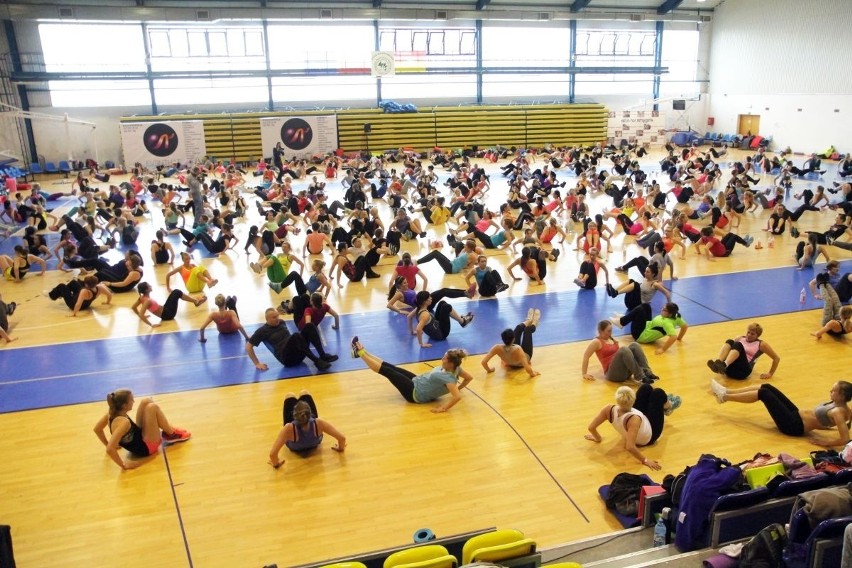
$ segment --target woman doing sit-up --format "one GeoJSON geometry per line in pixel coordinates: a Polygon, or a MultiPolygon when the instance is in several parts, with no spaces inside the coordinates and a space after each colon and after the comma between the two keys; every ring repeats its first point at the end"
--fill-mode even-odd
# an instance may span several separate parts
{"type": "Polygon", "coordinates": [[[437,341],[445,340],[450,332],[450,319],[457,321],[462,327],[466,327],[475,317],[473,313],[469,312],[464,316],[460,316],[451,305],[443,300],[438,301],[433,307],[434,296],[427,291],[422,291],[417,293],[415,300],[415,309],[408,313],[407,317],[410,332],[417,337],[418,342],[422,348],[432,347],[430,343],[424,343],[423,337],[424,333],[430,338],[437,341]],[[416,320],[416,328],[413,326],[416,320]]]}
{"type": "Polygon", "coordinates": [[[176,315],[179,301],[182,300],[193,304],[197,307],[206,302],[207,298],[203,296],[197,299],[187,295],[179,290],[173,290],[162,305],[150,298],[151,285],[146,282],[141,282],[137,288],[139,296],[132,307],[133,310],[141,320],[153,328],[160,326],[162,323],[151,323],[145,314],[148,312],[158,317],[161,321],[170,321],[174,319],[176,315]]]}
{"type": "Polygon", "coordinates": [[[763,403],[779,430],[785,435],[798,437],[808,435],[809,442],[826,447],[842,446],[850,442],[849,422],[852,417],[852,411],[849,407],[849,402],[852,398],[852,384],[846,381],[839,381],[833,384],[830,391],[830,400],[810,410],[800,410],[778,389],[770,384],[753,385],[737,389],[728,389],[716,381],[711,379],[711,388],[719,403],[734,402],[749,404],[759,401],[763,403]],[[838,432],[832,440],[815,434],[814,430],[829,430],[836,428],[838,432]]]}
{"type": "Polygon", "coordinates": [[[473,379],[472,375],[460,367],[468,352],[462,349],[449,349],[444,355],[439,366],[419,375],[386,362],[374,355],[367,352],[356,335],[352,341],[352,356],[363,360],[371,370],[387,378],[406,400],[411,403],[422,404],[434,401],[446,394],[450,394],[451,398],[440,405],[432,408],[430,412],[437,413],[446,412],[461,400],[460,390],[467,386],[473,379]]]}

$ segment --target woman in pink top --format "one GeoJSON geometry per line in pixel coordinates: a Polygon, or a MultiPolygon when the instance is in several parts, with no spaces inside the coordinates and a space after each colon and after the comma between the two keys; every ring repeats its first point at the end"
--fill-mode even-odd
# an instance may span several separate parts
{"type": "Polygon", "coordinates": [[[746,379],[752,372],[756,361],[759,356],[765,353],[772,359],[771,367],[768,373],[761,373],[760,378],[764,380],[772,378],[780,362],[780,358],[767,342],[760,340],[763,330],[762,325],[753,323],[748,326],[746,335],[726,340],[717,359],[707,361],[707,365],[713,372],[725,375],[730,378],[740,380],[746,379]]]}
{"type": "Polygon", "coordinates": [[[405,252],[391,275],[389,288],[389,292],[392,296],[392,291],[397,277],[404,277],[410,290],[416,290],[416,277],[419,276],[423,282],[422,289],[426,291],[428,284],[428,280],[426,276],[414,262],[409,252],[405,252]]]}
{"type": "Polygon", "coordinates": [[[211,323],[215,323],[219,334],[230,334],[239,331],[247,341],[249,338],[239,319],[236,309],[236,303],[237,299],[234,295],[226,298],[223,294],[218,294],[213,301],[219,309],[211,313],[200,329],[199,342],[206,343],[205,330],[211,323]]]}
{"type": "Polygon", "coordinates": [[[639,343],[633,342],[626,346],[620,346],[616,340],[612,338],[612,323],[606,319],[598,323],[597,328],[598,335],[590,343],[583,356],[581,373],[585,380],[595,380],[594,376],[588,373],[588,367],[592,354],[596,355],[601,364],[607,380],[615,382],[623,382],[630,379],[638,383],[649,384],[659,379],[651,370],[647,359],[639,343]]]}
{"type": "Polygon", "coordinates": [[[187,295],[179,290],[173,290],[165,302],[161,305],[149,296],[152,289],[151,285],[146,282],[140,282],[137,287],[139,296],[133,305],[132,309],[140,319],[152,328],[159,327],[162,323],[152,323],[146,315],[146,311],[160,318],[161,322],[174,320],[177,312],[178,304],[180,300],[191,303],[198,307],[208,299],[205,295],[197,299],[187,295]]]}

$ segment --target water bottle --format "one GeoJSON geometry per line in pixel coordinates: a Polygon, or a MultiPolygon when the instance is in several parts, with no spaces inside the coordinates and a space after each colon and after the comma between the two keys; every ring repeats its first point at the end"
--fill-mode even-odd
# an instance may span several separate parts
{"type": "Polygon", "coordinates": [[[806,294],[806,289],[803,287],[800,293],[800,303],[803,304],[806,302],[807,292],[806,294]]]}
{"type": "Polygon", "coordinates": [[[666,540],[667,528],[666,523],[662,515],[660,515],[654,528],[653,547],[660,547],[666,545],[666,540]]]}

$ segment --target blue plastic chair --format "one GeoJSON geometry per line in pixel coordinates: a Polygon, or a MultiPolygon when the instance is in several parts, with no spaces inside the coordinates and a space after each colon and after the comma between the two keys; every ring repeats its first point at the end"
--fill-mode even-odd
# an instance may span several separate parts
{"type": "Polygon", "coordinates": [[[35,162],[30,164],[29,171],[32,176],[33,174],[33,179],[36,174],[40,174],[44,173],[44,172],[41,166],[38,162],[35,162]]]}
{"type": "Polygon", "coordinates": [[[44,171],[45,173],[49,173],[53,174],[60,173],[59,170],[56,165],[52,162],[46,162],[45,164],[44,171]]]}
{"type": "Polygon", "coordinates": [[[60,160],[58,167],[59,171],[67,177],[71,173],[72,169],[68,161],[62,160],[61,162],[60,160]]]}
{"type": "Polygon", "coordinates": [[[113,161],[109,160],[108,159],[105,163],[105,168],[107,169],[111,169],[115,168],[115,164],[113,161]]]}

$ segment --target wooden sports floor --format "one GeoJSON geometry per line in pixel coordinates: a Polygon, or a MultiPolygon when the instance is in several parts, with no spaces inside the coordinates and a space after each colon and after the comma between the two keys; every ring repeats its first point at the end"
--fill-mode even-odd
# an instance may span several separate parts
{"type": "MultiPolygon", "coordinates": [[[[662,356],[645,346],[661,387],[683,397],[683,406],[667,420],[664,434],[656,445],[643,451],[664,466],[654,473],[619,449],[616,433],[605,424],[601,445],[583,440],[590,418],[612,399],[617,385],[605,382],[594,359],[589,370],[599,378],[593,382],[581,380],[580,360],[598,319],[566,308],[561,300],[579,294],[572,282],[581,259],[566,242],[541,288],[522,280],[497,302],[497,316],[454,330],[445,346],[468,347],[473,354],[464,365],[475,377],[462,401],[447,414],[429,413],[429,405],[407,405],[386,380],[364,369],[315,375],[313,367],[304,367],[310,375],[273,381],[282,370],[262,346],[257,351],[271,370],[233,378],[221,376],[220,359],[207,360],[188,370],[196,386],[179,392],[155,388],[166,362],[194,359],[201,348],[191,333],[180,349],[168,354],[150,352],[152,332],[129,310],[136,293],[116,295],[112,306],[70,319],[62,302],[50,302],[42,292],[69,277],[56,271],[27,276],[22,284],[0,283],[3,300],[19,302],[11,333],[20,340],[0,349],[1,367],[25,373],[34,366],[49,369],[30,380],[46,390],[44,408],[0,414],[0,522],[12,526],[15,554],[19,567],[123,566],[257,567],[276,562],[279,566],[313,562],[412,542],[416,529],[429,528],[440,537],[496,525],[518,528],[545,547],[620,529],[614,518],[607,514],[596,490],[619,472],[648,473],[659,482],[666,473],[677,473],[707,451],[737,462],[759,452],[804,454],[814,449],[806,439],[787,438],[776,431],[762,406],[717,404],[708,387],[711,375],[705,360],[715,357],[724,339],[742,334],[751,319],[719,317],[718,322],[691,326],[684,340],[662,356]],[[91,428],[106,409],[105,396],[122,375],[137,376],[110,343],[131,338],[137,351],[159,362],[146,370],[150,380],[130,384],[137,396],[152,394],[174,424],[192,431],[190,442],[170,447],[137,470],[123,472],[106,456],[91,428]],[[308,389],[315,396],[321,414],[348,437],[345,454],[331,451],[332,439],[307,459],[284,452],[287,463],[277,471],[267,464],[268,452],[281,425],[281,404],[286,393],[308,389]],[[542,375],[530,378],[500,368],[488,376],[480,366],[480,355],[496,340],[502,328],[517,324],[518,302],[542,309],[541,331],[571,332],[584,340],[536,347],[533,365],[542,375]],[[106,372],[84,378],[105,383],[101,399],[74,405],[51,406],[49,401],[74,382],[62,380],[77,363],[102,365],[106,372]],[[29,349],[60,344],[80,345],[69,362],[67,349],[29,349]]],[[[730,313],[748,313],[750,305],[778,305],[758,319],[765,329],[764,338],[782,356],[777,375],[771,381],[803,407],[826,401],[831,383],[851,379],[849,341],[815,340],[808,334],[819,327],[822,302],[798,303],[798,276],[791,256],[795,242],[789,235],[768,249],[762,229],[768,212],[744,216],[739,232],[763,241],[763,250],[737,248],[731,257],[708,262],[688,249],[685,260],[675,260],[679,280],[672,285],[678,303],[678,288],[692,285],[688,305],[697,305],[706,285],[706,295],[724,303],[730,313]],[[747,272],[749,279],[696,278],[747,272]]],[[[370,332],[361,338],[367,347],[393,351],[406,337],[393,336],[400,328],[367,325],[374,318],[385,318],[387,279],[395,261],[387,258],[378,269],[386,278],[334,289],[328,303],[370,332]]],[[[220,283],[208,295],[219,292],[239,295],[239,312],[250,333],[263,320],[263,310],[288,295],[277,296],[249,267],[241,246],[218,259],[202,259],[220,283]]],[[[181,306],[178,320],[154,330],[154,335],[194,331],[207,315],[207,309],[181,306]]],[[[622,251],[623,235],[615,237],[614,252],[606,251],[613,281],[625,278],[611,269],[639,251],[634,244],[622,251]]],[[[462,276],[445,276],[435,262],[424,266],[431,287],[463,286],[462,276]]],[[[330,350],[347,359],[348,335],[338,337],[327,322],[321,326],[330,350]]],[[[601,318],[624,309],[621,300],[607,299],[601,286],[593,294],[601,318]]],[[[155,297],[165,298],[164,276],[168,269],[146,263],[146,280],[155,284],[155,297]]],[[[832,212],[806,213],[799,225],[824,231],[834,218],[832,212]]],[[[505,192],[505,183],[494,165],[489,203],[496,205],[505,192]]],[[[429,350],[429,359],[405,365],[417,373],[435,365],[445,347],[429,350]]],[[[161,225],[158,203],[139,240],[140,245],[161,225]]],[[[847,273],[850,253],[834,247],[828,249],[847,273]]],[[[795,190],[834,180],[833,168],[822,180],[796,182],[795,190]]],[[[495,253],[488,263],[505,267],[515,256],[495,253]]],[[[46,190],[68,190],[62,180],[43,179],[46,190]]],[[[236,227],[242,240],[257,213],[236,227]]],[[[242,341],[237,337],[219,338],[213,330],[208,343],[242,341]]],[[[404,250],[426,252],[426,244],[406,243],[404,250]]],[[[10,386],[0,385],[0,400],[13,394],[10,386]]],[[[648,170],[656,166],[656,155],[644,158],[648,170]]],[[[602,198],[594,199],[592,211],[606,206],[602,198]]],[[[769,365],[768,357],[756,365],[762,373],[769,365]]],[[[15,383],[18,372],[0,379],[15,383]]],[[[767,187],[772,177],[763,176],[760,188],[767,187]]],[[[446,229],[429,230],[442,239],[446,229]]],[[[570,186],[575,178],[560,170],[570,186]]]]}

